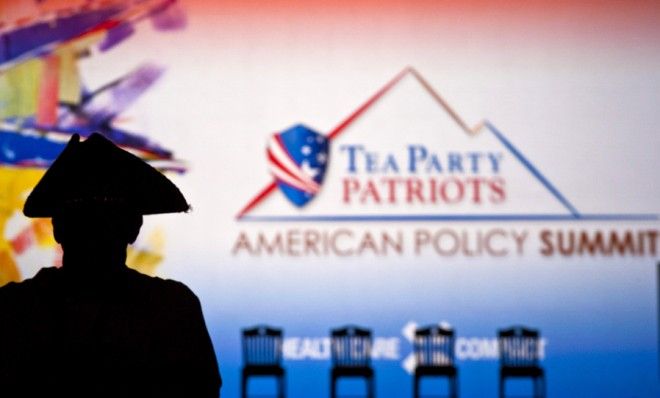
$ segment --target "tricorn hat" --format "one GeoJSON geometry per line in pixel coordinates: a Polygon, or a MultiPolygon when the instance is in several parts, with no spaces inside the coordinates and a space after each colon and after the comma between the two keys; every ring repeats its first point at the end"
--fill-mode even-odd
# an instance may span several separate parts
{"type": "Polygon", "coordinates": [[[136,156],[116,146],[102,135],[94,133],[82,143],[78,134],[73,135],[66,147],[46,172],[26,200],[23,211],[27,217],[51,217],[61,211],[75,211],[87,208],[117,208],[143,215],[187,211],[190,207],[177,187],[161,173],[136,156]]]}

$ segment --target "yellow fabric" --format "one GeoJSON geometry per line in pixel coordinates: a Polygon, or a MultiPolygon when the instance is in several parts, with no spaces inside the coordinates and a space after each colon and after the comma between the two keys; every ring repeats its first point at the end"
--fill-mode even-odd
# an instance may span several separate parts
{"type": "Polygon", "coordinates": [[[126,259],[127,266],[140,272],[149,275],[154,275],[157,267],[163,259],[163,256],[159,254],[144,250],[138,250],[130,247],[127,252],[127,261],[126,259]]]}
{"type": "Polygon", "coordinates": [[[86,50],[104,39],[106,33],[102,31],[87,34],[68,43],[59,47],[56,51],[56,54],[59,58],[59,101],[68,103],[75,104],[80,104],[82,86],[78,67],[76,62],[79,53],[86,50]]]}
{"type": "Polygon", "coordinates": [[[21,211],[27,195],[37,183],[45,171],[44,169],[26,168],[0,167],[0,274],[0,286],[12,281],[20,281],[21,277],[19,271],[13,258],[13,250],[5,235],[5,229],[8,219],[13,216],[16,211],[21,211]]]}
{"type": "Polygon", "coordinates": [[[156,268],[163,261],[164,241],[164,232],[160,229],[156,229],[148,235],[146,244],[148,249],[129,247],[127,254],[127,266],[147,275],[155,275],[156,268]]]}
{"type": "Polygon", "coordinates": [[[75,49],[67,46],[57,52],[60,61],[59,66],[59,90],[58,95],[60,101],[72,104],[79,104],[81,95],[81,85],[79,73],[76,61],[76,54],[75,49]]]}
{"type": "Polygon", "coordinates": [[[0,220],[5,219],[12,215],[14,211],[21,211],[28,194],[36,185],[45,172],[45,169],[35,168],[22,168],[6,166],[0,166],[0,203],[0,220]]]}
{"type": "Polygon", "coordinates": [[[10,248],[1,247],[0,250],[0,287],[10,282],[19,282],[21,279],[21,277],[15,262],[12,257],[11,250],[10,248]]]}
{"type": "Polygon", "coordinates": [[[46,218],[40,218],[38,219],[34,219],[32,223],[32,227],[36,238],[36,243],[41,247],[53,247],[57,245],[57,243],[54,238],[51,220],[46,218]]]}
{"type": "Polygon", "coordinates": [[[37,112],[39,89],[42,76],[43,62],[41,59],[31,59],[13,67],[0,74],[0,118],[15,116],[22,117],[33,115],[37,112]]]}

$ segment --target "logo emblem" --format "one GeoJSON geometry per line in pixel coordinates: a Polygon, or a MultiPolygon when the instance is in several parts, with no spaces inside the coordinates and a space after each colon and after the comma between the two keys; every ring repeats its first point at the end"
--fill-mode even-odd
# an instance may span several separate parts
{"type": "Polygon", "coordinates": [[[329,156],[329,143],[327,138],[305,126],[298,124],[282,132],[273,134],[268,143],[267,153],[269,168],[276,181],[278,187],[289,201],[298,207],[303,207],[319,193],[324,178],[329,156]]]}

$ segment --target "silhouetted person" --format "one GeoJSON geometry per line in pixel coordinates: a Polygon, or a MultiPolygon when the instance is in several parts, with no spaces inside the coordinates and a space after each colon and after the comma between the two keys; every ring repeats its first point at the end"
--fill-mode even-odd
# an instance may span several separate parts
{"type": "Polygon", "coordinates": [[[33,278],[20,283],[11,283],[0,289],[0,396],[78,396],[149,397],[168,396],[191,397],[218,397],[221,383],[217,362],[197,298],[183,283],[146,276],[125,266],[127,245],[135,240],[142,224],[142,215],[186,211],[189,207],[181,193],[167,178],[138,158],[118,148],[97,133],[82,143],[76,134],[27,199],[23,212],[30,217],[52,217],[55,238],[63,247],[63,266],[59,268],[44,268],[33,278]]]}

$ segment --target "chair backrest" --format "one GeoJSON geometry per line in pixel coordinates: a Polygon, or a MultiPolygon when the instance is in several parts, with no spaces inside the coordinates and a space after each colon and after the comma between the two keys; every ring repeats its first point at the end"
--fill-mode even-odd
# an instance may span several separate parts
{"type": "Polygon", "coordinates": [[[265,366],[281,364],[282,356],[282,330],[263,325],[259,325],[252,328],[242,329],[242,339],[243,357],[244,365],[260,365],[265,366]]]}
{"type": "Polygon", "coordinates": [[[417,366],[453,366],[455,358],[455,334],[453,329],[437,325],[432,325],[422,328],[418,328],[415,332],[415,337],[413,345],[417,366]]]}
{"type": "Polygon", "coordinates": [[[500,353],[500,364],[504,367],[523,367],[538,366],[539,362],[539,331],[521,326],[518,326],[498,331],[498,338],[500,353]]]}
{"type": "Polygon", "coordinates": [[[355,326],[348,326],[331,330],[331,354],[333,366],[348,367],[369,367],[371,362],[372,332],[367,329],[355,326]]]}

